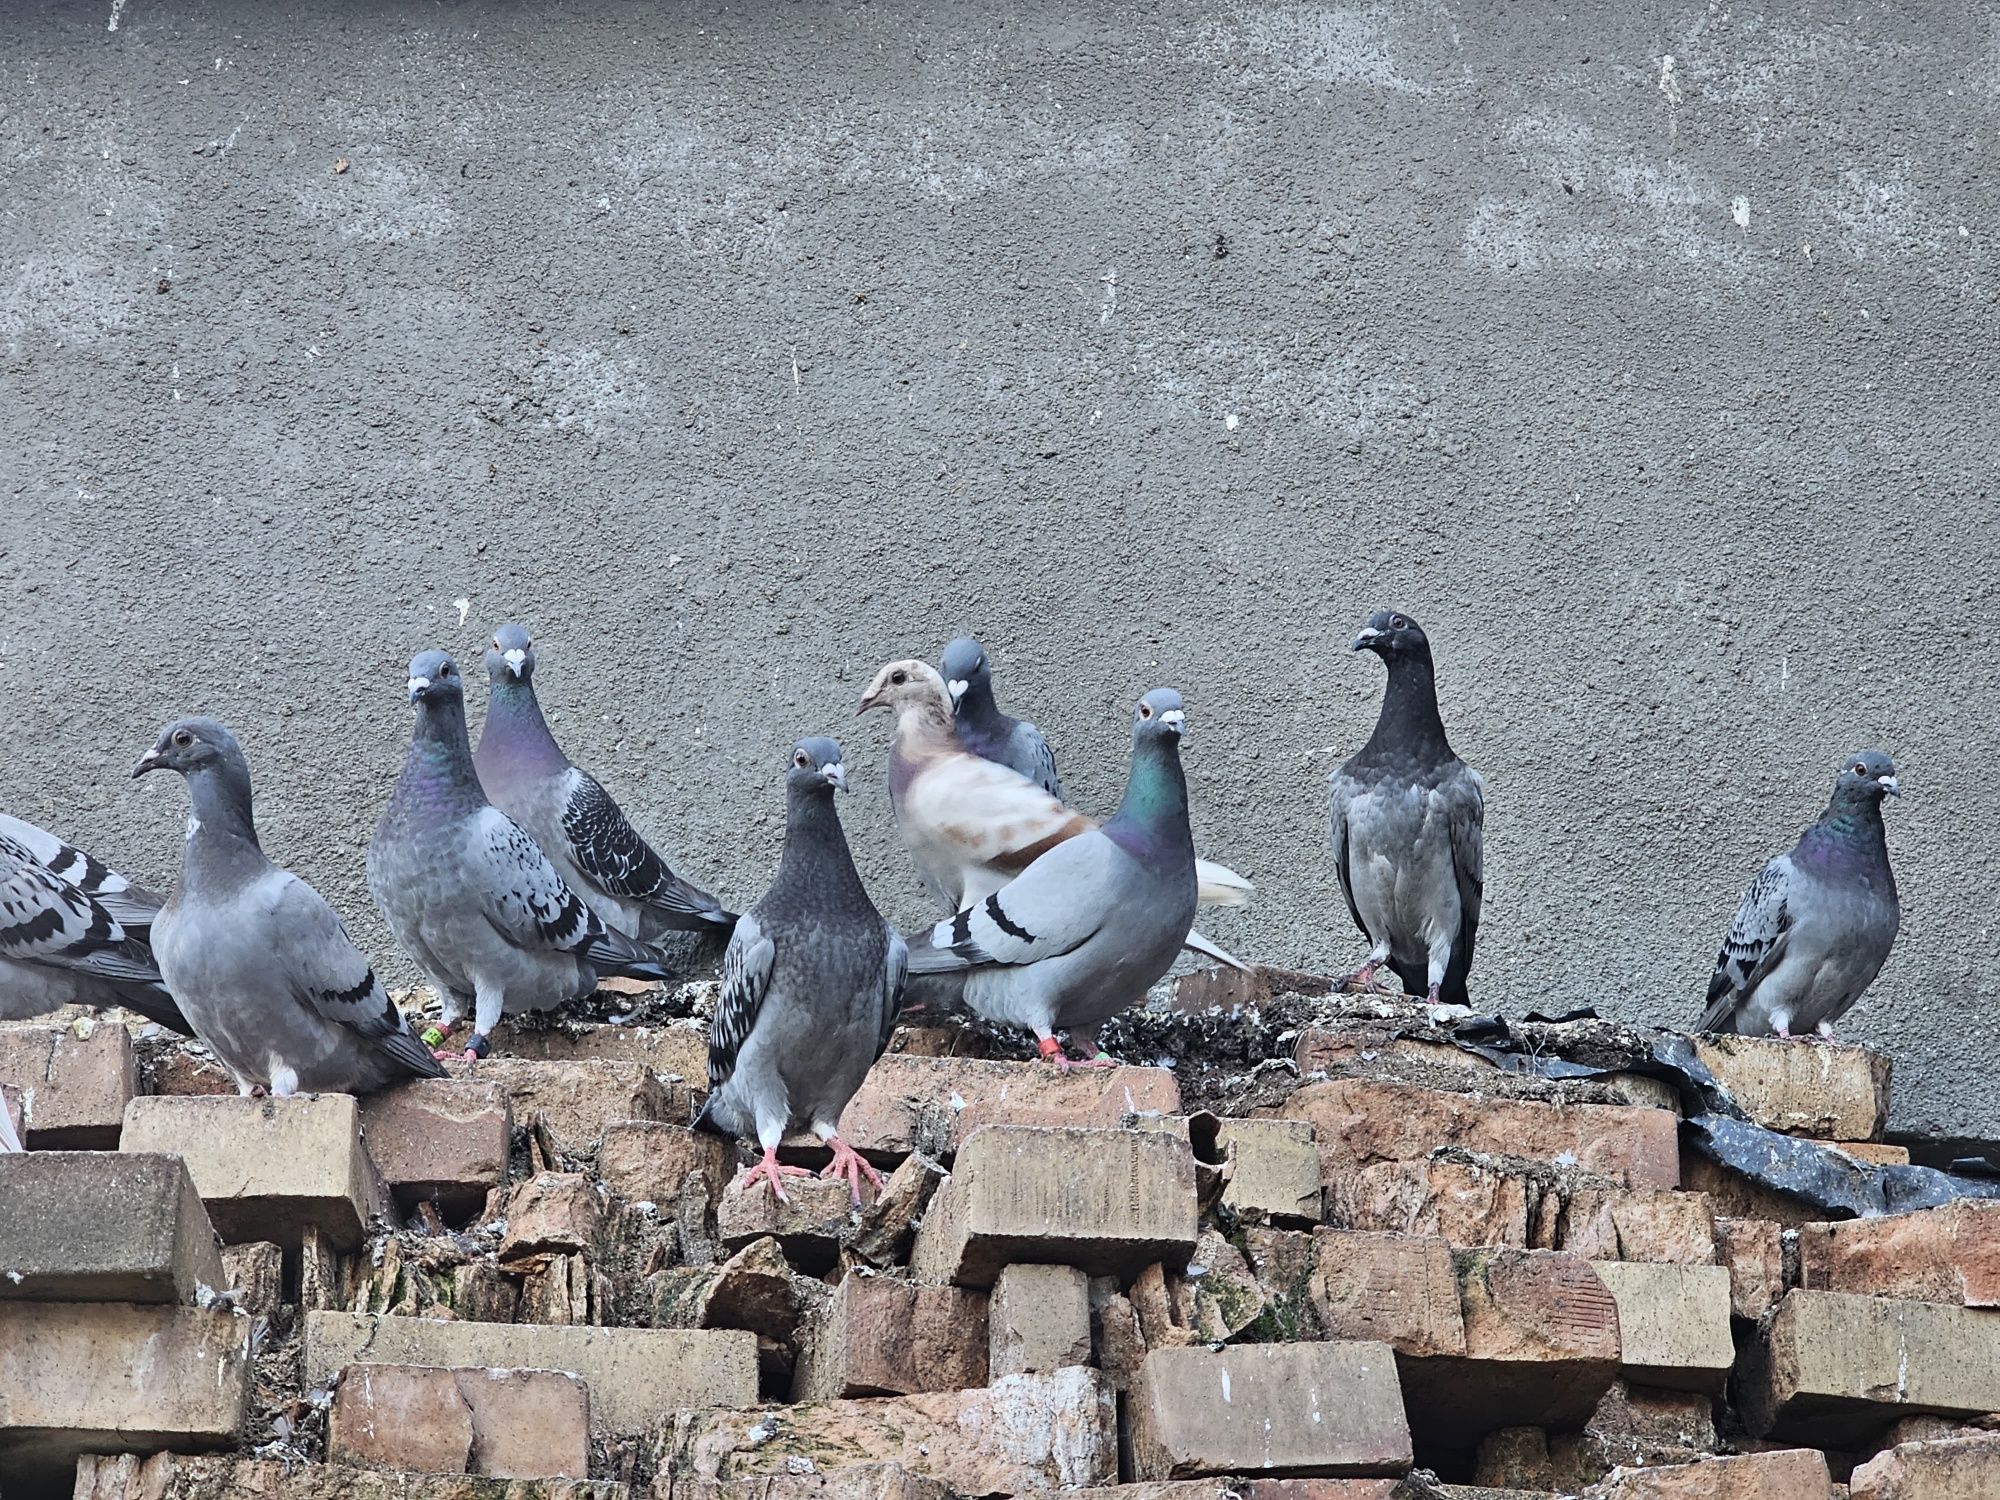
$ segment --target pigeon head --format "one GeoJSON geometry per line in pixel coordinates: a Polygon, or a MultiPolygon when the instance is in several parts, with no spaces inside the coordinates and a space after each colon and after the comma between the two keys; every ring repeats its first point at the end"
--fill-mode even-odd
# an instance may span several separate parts
{"type": "Polygon", "coordinates": [[[411,659],[408,672],[408,699],[413,704],[436,704],[462,701],[463,686],[457,665],[448,654],[440,650],[428,650],[419,653],[411,659]]]}
{"type": "Polygon", "coordinates": [[[1427,636],[1415,618],[1403,612],[1384,609],[1372,614],[1351,644],[1354,651],[1373,651],[1387,662],[1400,658],[1429,659],[1430,649],[1427,636]]]}
{"type": "Polygon", "coordinates": [[[1879,750],[1863,749],[1850,756],[1844,764],[1836,782],[1835,793],[1837,797],[1877,803],[1886,795],[1900,796],[1900,785],[1892,759],[1879,750]]]}
{"type": "Polygon", "coordinates": [[[932,708],[942,713],[947,722],[950,718],[950,698],[943,678],[926,663],[913,658],[887,663],[877,672],[857,708],[857,714],[879,707],[886,707],[899,716],[912,709],[932,708]]]}
{"type": "Polygon", "coordinates": [[[222,724],[211,718],[197,716],[178,719],[162,729],[153,748],[138,761],[132,772],[134,779],[154,770],[168,769],[188,777],[209,768],[243,762],[242,752],[235,739],[222,724]]]}
{"type": "Polygon", "coordinates": [[[941,656],[939,670],[955,709],[970,688],[990,686],[990,669],[983,648],[977,640],[968,636],[960,636],[948,643],[941,656]]]}
{"type": "Polygon", "coordinates": [[[526,681],[531,678],[535,665],[532,639],[529,632],[518,624],[506,623],[496,630],[484,653],[484,661],[490,682],[495,685],[510,681],[526,681]]]}
{"type": "Polygon", "coordinates": [[[787,773],[788,786],[814,790],[828,788],[846,790],[848,785],[842,761],[842,752],[839,743],[830,737],[814,736],[800,740],[794,747],[787,773]]]}
{"type": "Polygon", "coordinates": [[[1136,744],[1151,741],[1167,745],[1178,744],[1185,732],[1185,711],[1181,694],[1172,688],[1160,687],[1149,691],[1139,702],[1135,710],[1134,735],[1136,744]]]}

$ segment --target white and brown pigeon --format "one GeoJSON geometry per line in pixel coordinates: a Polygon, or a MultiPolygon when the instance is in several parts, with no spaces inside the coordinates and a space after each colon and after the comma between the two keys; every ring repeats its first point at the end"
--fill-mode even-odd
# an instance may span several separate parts
{"type": "Polygon", "coordinates": [[[1439,714],[1431,646],[1419,622],[1405,613],[1384,609],[1373,614],[1353,641],[1353,649],[1378,654],[1389,674],[1377,723],[1367,743],[1331,776],[1330,834],[1335,871],[1352,917],[1370,947],[1364,964],[1342,984],[1365,990],[1385,964],[1408,992],[1434,1003],[1465,1005],[1483,892],[1483,784],[1479,775],[1452,751],[1439,714]]]}
{"type": "Polygon", "coordinates": [[[776,877],[767,893],[740,918],[725,955],[723,986],[711,1028],[708,1095],[696,1127],[758,1142],[763,1157],[738,1180],[743,1190],[762,1179],[783,1200],[782,1176],[806,1174],[777,1162],[777,1145],[794,1128],[810,1128],[834,1154],[821,1176],[844,1177],[857,1204],[863,1176],[880,1187],[880,1175],[837,1134],[842,1112],[889,1041],[902,1000],[908,963],[905,942],[880,915],[861,884],[834,805],[834,792],[847,788],[839,744],[827,737],[799,740],[788,762],[786,838],[776,877]]]}
{"type": "Polygon", "coordinates": [[[1832,1038],[1834,1026],[1875,979],[1889,956],[1901,922],[1899,894],[1888,856],[1881,808],[1885,796],[1900,796],[1900,784],[1893,761],[1881,751],[1863,750],[1850,757],[1837,777],[1828,807],[1788,853],[1776,856],[1763,867],[1742,898],[1716,959],[1700,1030],[1784,1037],[1800,1034],[1832,1038]]]}

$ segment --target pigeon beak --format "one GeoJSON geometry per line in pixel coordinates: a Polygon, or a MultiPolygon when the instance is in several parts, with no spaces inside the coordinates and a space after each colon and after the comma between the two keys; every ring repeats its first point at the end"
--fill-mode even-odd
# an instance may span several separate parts
{"type": "Polygon", "coordinates": [[[131,777],[135,779],[149,772],[163,768],[165,764],[160,755],[160,751],[156,748],[141,757],[132,770],[131,777]]]}
{"type": "Polygon", "coordinates": [[[526,654],[524,650],[516,648],[504,652],[503,657],[509,669],[511,675],[517,678],[521,676],[526,654]]]}
{"type": "Polygon", "coordinates": [[[1893,775],[1886,775],[1878,778],[1878,785],[1889,795],[1901,797],[1899,779],[1893,775]]]}
{"type": "Polygon", "coordinates": [[[882,700],[872,692],[862,698],[856,710],[856,716],[863,714],[872,708],[879,706],[882,700]]]}
{"type": "Polygon", "coordinates": [[[823,767],[823,774],[827,782],[833,787],[841,791],[848,791],[848,782],[842,763],[835,762],[823,767]]]}
{"type": "Polygon", "coordinates": [[[952,679],[947,684],[948,690],[954,710],[969,687],[969,682],[965,679],[952,679]]]}
{"type": "Polygon", "coordinates": [[[413,704],[422,701],[431,685],[431,679],[413,676],[408,679],[407,693],[409,702],[413,704]]]}
{"type": "Polygon", "coordinates": [[[1373,648],[1382,638],[1382,632],[1369,628],[1365,628],[1357,634],[1352,643],[1351,650],[1358,651],[1373,648]]]}
{"type": "Polygon", "coordinates": [[[1183,737],[1185,733],[1185,712],[1177,709],[1163,712],[1160,716],[1160,723],[1171,731],[1177,739],[1183,737]]]}

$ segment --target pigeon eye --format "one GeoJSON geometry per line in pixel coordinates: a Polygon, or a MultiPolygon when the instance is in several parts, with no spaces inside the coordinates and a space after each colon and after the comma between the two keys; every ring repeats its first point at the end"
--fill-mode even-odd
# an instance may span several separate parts
{"type": "Polygon", "coordinates": [[[907,674],[902,671],[898,671],[892,674],[891,682],[896,685],[902,685],[906,683],[907,679],[907,674]]]}
{"type": "Polygon", "coordinates": [[[1405,628],[1407,622],[1404,617],[1397,615],[1392,618],[1391,625],[1391,629],[1400,630],[1405,628]]]}
{"type": "Polygon", "coordinates": [[[189,747],[192,743],[192,735],[186,731],[180,731],[174,736],[173,741],[176,746],[183,749],[189,747]]]}
{"type": "Polygon", "coordinates": [[[496,650],[502,650],[500,642],[496,636],[490,643],[490,648],[496,650]]]}
{"type": "Polygon", "coordinates": [[[803,753],[799,753],[795,758],[795,764],[800,768],[808,768],[810,763],[807,755],[803,753]]]}
{"type": "Polygon", "coordinates": [[[1868,774],[1868,769],[1865,763],[1857,762],[1853,769],[1855,774],[1864,776],[1868,774]]]}
{"type": "Polygon", "coordinates": [[[1150,719],[1153,715],[1153,710],[1149,704],[1142,702],[1139,706],[1139,714],[1142,719],[1150,719]]]}

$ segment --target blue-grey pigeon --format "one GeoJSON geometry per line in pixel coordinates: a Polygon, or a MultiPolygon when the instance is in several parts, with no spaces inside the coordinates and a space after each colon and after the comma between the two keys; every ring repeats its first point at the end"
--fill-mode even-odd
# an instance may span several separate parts
{"type": "Polygon", "coordinates": [[[1182,697],[1171,688],[1155,688],[1136,708],[1130,772],[1119,809],[1108,822],[1060,841],[1036,858],[1014,880],[910,941],[911,975],[957,975],[964,1005],[979,1016],[1032,1031],[1042,1057],[1062,1067],[1072,1066],[1053,1032],[1065,1028],[1090,1065],[1109,1065],[1095,1041],[1098,1026],[1135,1002],[1168,970],[1188,933],[1198,902],[1198,882],[1179,745],[1186,724],[1182,697]]]}
{"type": "Polygon", "coordinates": [[[454,661],[443,651],[420,652],[409,664],[408,697],[416,711],[413,737],[390,802],[368,849],[367,870],[370,892],[394,935],[428,976],[441,1008],[440,1028],[450,1031],[470,1001],[475,1011],[474,1032],[464,1051],[469,1060],[485,1054],[491,1030],[503,1013],[550,1009],[591,994],[602,974],[663,981],[672,975],[659,952],[608,928],[567,885],[529,834],[488,801],[475,770],[465,723],[462,678],[454,661]]]}
{"type": "Polygon", "coordinates": [[[763,1158],[739,1180],[743,1190],[762,1178],[781,1200],[783,1175],[804,1175],[804,1169],[779,1165],[775,1149],[790,1130],[806,1126],[833,1150],[833,1159],[820,1175],[845,1177],[857,1204],[863,1175],[880,1187],[880,1174],[836,1134],[840,1115],[887,1044],[902,1002],[907,966],[907,946],[872,905],[851,857],[834,803],[834,791],[847,788],[840,748],[831,738],[813,737],[798,742],[787,765],[787,833],[777,875],[764,897],[740,918],[725,954],[723,987],[710,1034],[708,1097],[697,1126],[759,1143],[763,1158]]]}
{"type": "Polygon", "coordinates": [[[0,814],[0,1020],[27,1019],[75,1002],[95,1007],[123,1007],[188,1036],[194,1031],[162,980],[151,946],[151,929],[162,901],[89,855],[35,825],[0,814]]]}
{"type": "Polygon", "coordinates": [[[1342,984],[1366,990],[1384,964],[1398,976],[1407,994],[1424,996],[1429,1003],[1468,1004],[1467,982],[1480,914],[1483,884],[1483,789],[1481,777],[1452,752],[1439,714],[1430,641],[1416,619],[1404,613],[1384,609],[1373,614],[1353,642],[1354,651],[1371,650],[1383,659],[1389,673],[1378,720],[1367,744],[1331,776],[1331,854],[1351,916],[1370,946],[1365,964],[1342,984]]]}
{"type": "Polygon", "coordinates": [[[530,632],[516,624],[501,625],[484,654],[490,689],[487,716],[473,760],[486,795],[534,839],[564,880],[611,929],[651,941],[672,930],[727,934],[736,919],[712,896],[678,877],[634,828],[601,783],[567,759],[545,722],[533,683],[536,661],[530,632]]]}
{"type": "Polygon", "coordinates": [[[1063,795],[1051,748],[1043,734],[1033,724],[1000,711],[993,692],[991,670],[984,648],[973,637],[961,636],[946,644],[938,668],[950,695],[956,728],[962,744],[975,755],[1009,768],[1038,785],[1052,797],[1060,801],[1063,795]]]}
{"type": "Polygon", "coordinates": [[[1769,860],[1744,894],[1717,957],[1699,1030],[1788,1037],[1795,1033],[1832,1037],[1834,1026],[1875,979],[1891,950],[1900,922],[1899,892],[1888,858],[1881,807],[1885,795],[1901,795],[1894,763],[1882,751],[1862,750],[1845,762],[1823,815],[1803,833],[1791,851],[1769,860]]]}
{"type": "Polygon", "coordinates": [[[234,737],[214,719],[190,716],[168,725],[132,770],[135,777],[161,768],[181,773],[187,784],[192,807],[180,881],[154,924],[154,947],[162,972],[202,1040],[230,1072],[242,1094],[366,1093],[407,1078],[444,1076],[443,1068],[413,1033],[328,903],[310,885],[265,856],[255,831],[248,765],[234,737]]]}

